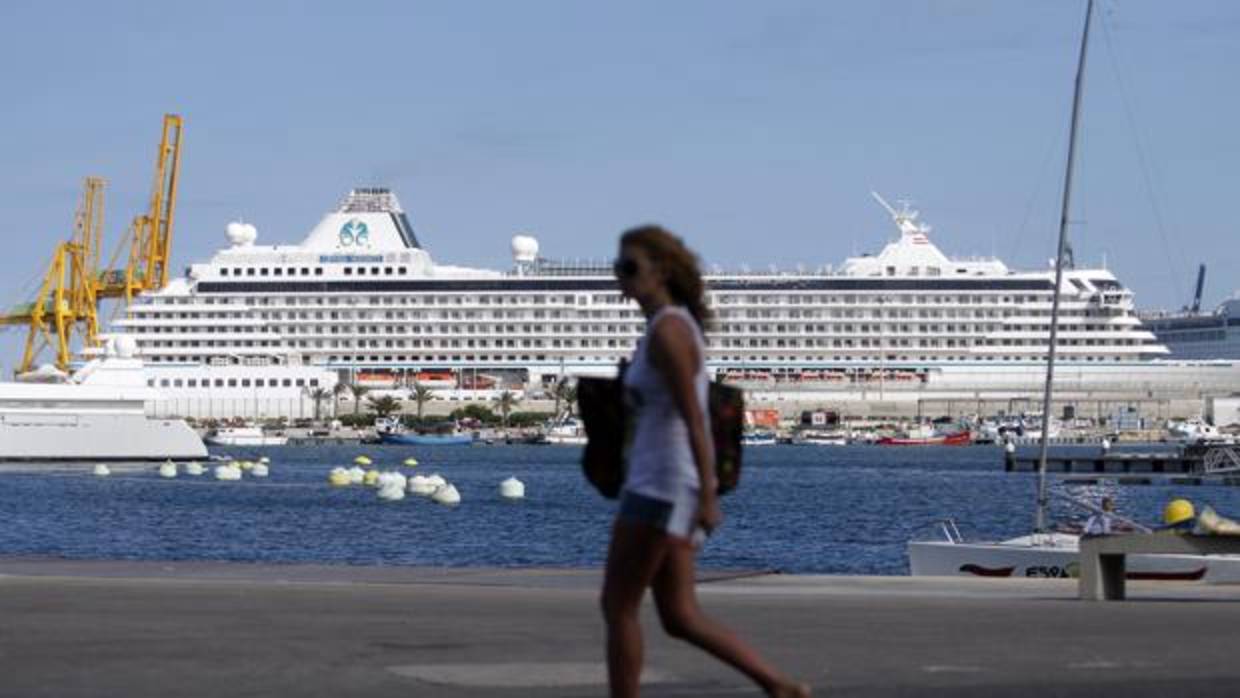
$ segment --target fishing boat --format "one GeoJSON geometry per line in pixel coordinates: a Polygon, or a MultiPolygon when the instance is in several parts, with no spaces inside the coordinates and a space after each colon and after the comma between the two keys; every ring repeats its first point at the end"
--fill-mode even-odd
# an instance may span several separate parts
{"type": "Polygon", "coordinates": [[[890,446],[967,445],[972,442],[971,432],[967,430],[948,433],[941,432],[929,426],[922,425],[909,430],[901,435],[882,437],[876,441],[876,445],[890,446]]]}
{"type": "Polygon", "coordinates": [[[375,429],[380,443],[391,445],[435,446],[460,445],[468,445],[473,444],[476,438],[474,433],[460,430],[454,427],[451,431],[426,433],[408,432],[398,418],[392,418],[376,420],[375,429]]]}

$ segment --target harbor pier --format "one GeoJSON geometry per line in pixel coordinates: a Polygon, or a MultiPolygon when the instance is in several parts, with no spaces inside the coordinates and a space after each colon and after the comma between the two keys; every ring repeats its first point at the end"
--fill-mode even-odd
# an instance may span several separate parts
{"type": "MultiPolygon", "coordinates": [[[[0,611],[6,619],[0,658],[5,670],[0,696],[216,696],[220,695],[379,696],[454,698],[605,696],[604,631],[598,601],[598,570],[530,569],[520,570],[100,561],[0,560],[0,611]]],[[[779,667],[813,684],[816,696],[1231,696],[1240,680],[1240,666],[1234,660],[1234,631],[1240,621],[1240,589],[1181,582],[1132,582],[1125,602],[1094,604],[1077,601],[1077,580],[748,575],[707,572],[700,575],[699,594],[705,610],[733,627],[779,667]]],[[[651,603],[643,608],[646,668],[642,696],[653,698],[761,695],[744,677],[700,651],[663,634],[651,603]]]]}

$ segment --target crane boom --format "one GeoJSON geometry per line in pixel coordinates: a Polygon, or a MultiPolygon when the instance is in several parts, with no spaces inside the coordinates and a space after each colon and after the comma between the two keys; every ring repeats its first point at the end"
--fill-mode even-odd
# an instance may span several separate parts
{"type": "Polygon", "coordinates": [[[0,326],[27,325],[28,335],[18,374],[31,370],[42,347],[55,347],[57,368],[68,370],[71,357],[72,336],[75,330],[81,333],[83,347],[97,347],[100,330],[99,302],[104,299],[122,299],[125,306],[139,293],[164,287],[168,281],[172,236],[177,190],[183,121],[179,115],[167,114],[164,118],[161,138],[156,158],[155,179],[147,211],[135,217],[125,237],[105,269],[100,269],[102,242],[104,181],[96,176],[86,178],[81,202],[75,217],[73,234],[68,241],[57,244],[35,300],[0,314],[0,326]],[[115,268],[116,261],[127,247],[126,264],[123,269],[115,268]]]}

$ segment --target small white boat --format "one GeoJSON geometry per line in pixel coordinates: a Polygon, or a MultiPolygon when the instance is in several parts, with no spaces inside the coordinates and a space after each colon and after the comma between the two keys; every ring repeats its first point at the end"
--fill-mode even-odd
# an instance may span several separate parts
{"type": "Polygon", "coordinates": [[[753,430],[755,431],[746,431],[742,436],[741,442],[743,446],[758,446],[775,445],[777,442],[776,436],[774,432],[753,430]]]}
{"type": "Polygon", "coordinates": [[[1219,429],[1199,417],[1178,421],[1169,421],[1166,427],[1171,438],[1187,443],[1222,441],[1225,440],[1219,429]]]}
{"type": "Polygon", "coordinates": [[[800,444],[822,446],[843,446],[848,445],[850,441],[848,436],[845,432],[836,431],[803,430],[793,439],[793,443],[800,444]]]}
{"type": "Polygon", "coordinates": [[[587,437],[583,423],[579,419],[569,416],[565,416],[559,419],[547,422],[541,442],[559,445],[583,445],[587,443],[587,437]]]}
{"type": "Polygon", "coordinates": [[[268,434],[263,431],[261,427],[255,426],[243,426],[241,427],[223,427],[217,429],[205,438],[206,442],[213,445],[230,446],[281,446],[287,444],[288,436],[268,434]]]}
{"type": "MultiPolygon", "coordinates": [[[[1077,578],[1079,571],[1079,536],[1056,532],[1036,533],[998,542],[966,542],[951,521],[940,523],[943,539],[928,541],[910,541],[907,546],[911,576],[972,576],[1006,578],[1077,578]]],[[[1234,583],[1240,581],[1240,556],[1166,555],[1133,555],[1127,557],[1127,578],[1133,580],[1188,581],[1203,581],[1213,583],[1234,583]]]]}

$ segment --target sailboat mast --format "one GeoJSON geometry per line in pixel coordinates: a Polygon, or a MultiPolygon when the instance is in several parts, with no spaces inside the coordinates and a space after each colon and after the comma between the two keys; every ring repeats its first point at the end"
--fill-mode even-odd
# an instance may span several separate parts
{"type": "Polygon", "coordinates": [[[1071,198],[1082,90],[1093,4],[1093,0],[1088,0],[1085,21],[1080,45],[1079,58],[1075,78],[1066,169],[1063,185],[1057,252],[1055,260],[1055,273],[1047,358],[1047,366],[1043,400],[1042,429],[1039,452],[1038,471],[1038,483],[1035,531],[1044,532],[1046,528],[1048,502],[1046,473],[1054,371],[1064,256],[1067,245],[1067,229],[1071,198]]]}

